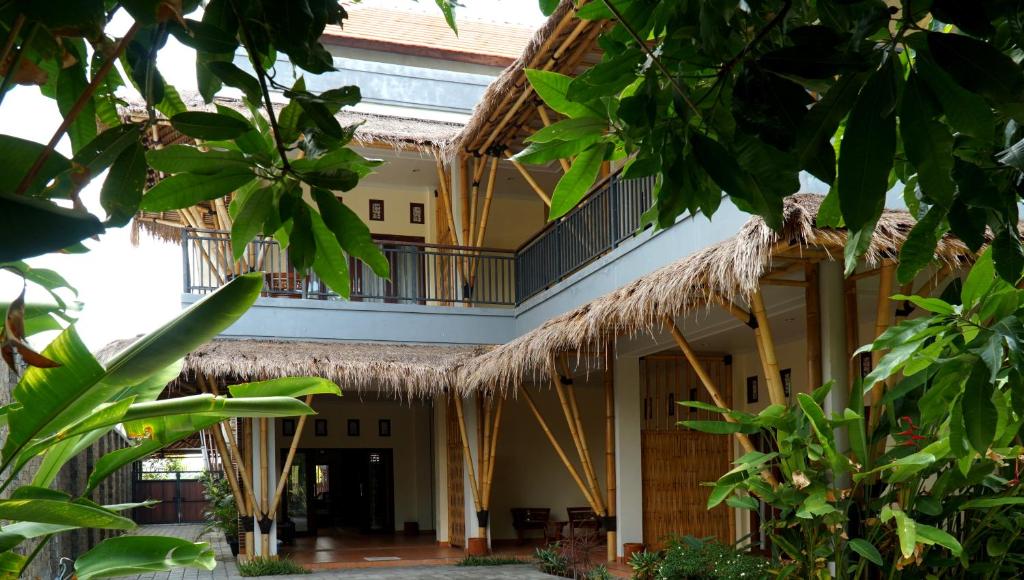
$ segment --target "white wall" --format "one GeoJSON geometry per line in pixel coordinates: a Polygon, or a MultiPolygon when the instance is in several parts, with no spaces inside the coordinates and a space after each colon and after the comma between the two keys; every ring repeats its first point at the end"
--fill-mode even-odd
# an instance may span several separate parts
{"type": "MultiPolygon", "coordinates": [[[[371,448],[392,449],[394,482],[394,513],[396,529],[401,530],[405,521],[417,521],[422,531],[434,529],[434,506],[431,457],[431,433],[430,424],[432,412],[430,403],[421,401],[401,402],[388,399],[378,399],[376,393],[364,393],[361,401],[359,393],[347,392],[340,398],[321,396],[315,398],[313,406],[318,414],[309,418],[301,434],[299,448],[371,448]],[[328,437],[314,436],[315,419],[326,419],[328,423],[328,437]],[[378,432],[378,419],[391,419],[391,437],[379,437],[378,432]],[[360,437],[347,436],[347,422],[350,418],[360,420],[360,437]]],[[[292,437],[283,436],[279,419],[277,425],[278,448],[285,449],[290,446],[292,437]]]]}

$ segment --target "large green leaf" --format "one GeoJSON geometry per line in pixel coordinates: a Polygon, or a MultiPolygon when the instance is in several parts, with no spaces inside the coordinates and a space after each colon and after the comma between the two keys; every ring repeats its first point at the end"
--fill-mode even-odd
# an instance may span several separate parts
{"type": "Polygon", "coordinates": [[[200,139],[215,140],[233,139],[242,135],[253,128],[250,124],[238,118],[217,113],[198,111],[188,111],[172,116],[171,122],[175,129],[188,136],[200,139]]]}
{"type": "Polygon", "coordinates": [[[368,227],[355,213],[338,200],[336,196],[329,191],[315,187],[312,193],[322,218],[324,222],[334,234],[343,249],[350,255],[368,264],[376,275],[383,278],[388,278],[390,274],[390,267],[387,259],[373,240],[368,227]]]}
{"type": "Polygon", "coordinates": [[[163,179],[146,193],[140,205],[141,209],[149,211],[167,211],[191,207],[201,202],[223,197],[256,178],[249,169],[226,167],[217,173],[208,175],[187,173],[179,174],[163,179]]]}
{"type": "Polygon", "coordinates": [[[313,263],[313,268],[317,275],[335,292],[344,298],[348,298],[350,294],[350,281],[348,267],[348,261],[337,239],[318,212],[310,212],[311,224],[313,237],[316,241],[316,251],[313,263]]]}
{"type": "Polygon", "coordinates": [[[137,527],[133,521],[101,508],[74,502],[67,499],[35,498],[0,500],[0,518],[15,521],[106,529],[129,530],[137,527]]]}
{"type": "Polygon", "coordinates": [[[608,128],[607,121],[603,119],[594,117],[582,117],[565,119],[557,122],[538,131],[525,139],[529,143],[549,143],[553,141],[569,141],[602,135],[608,128]]]}
{"type": "MultiPolygon", "coordinates": [[[[42,144],[9,135],[0,135],[0,157],[4,163],[4,171],[0,172],[0,192],[14,192],[21,181],[46,146],[42,144]]],[[[70,169],[70,160],[58,152],[52,152],[39,170],[37,176],[29,187],[27,192],[36,192],[40,190],[52,179],[59,174],[70,169]]]]}
{"type": "MultiPolygon", "coordinates": [[[[290,396],[271,396],[235,399],[209,394],[196,395],[141,403],[131,405],[123,416],[124,421],[130,425],[138,424],[148,419],[168,417],[176,415],[197,415],[222,418],[239,417],[274,417],[307,415],[313,413],[312,409],[300,401],[290,396]]],[[[129,436],[140,436],[144,434],[129,432],[129,436]]]]}
{"type": "Polygon", "coordinates": [[[932,119],[932,99],[923,83],[915,73],[911,73],[904,91],[900,113],[900,132],[908,159],[917,170],[922,191],[934,202],[947,209],[951,206],[955,190],[955,185],[952,178],[953,160],[952,154],[953,137],[944,125],[932,119]]]}
{"type": "Polygon", "coordinates": [[[145,151],[142,145],[136,140],[120,153],[113,163],[101,188],[100,201],[108,216],[110,226],[119,227],[127,224],[138,210],[146,182],[147,170],[145,151]]]}
{"type": "Polygon", "coordinates": [[[945,220],[946,210],[942,207],[937,205],[931,207],[910,232],[900,251],[900,258],[897,268],[897,278],[900,284],[904,284],[913,280],[919,272],[934,261],[936,247],[940,239],[949,229],[948,225],[945,220]]]}
{"type": "Polygon", "coordinates": [[[318,394],[333,394],[341,397],[341,390],[336,384],[329,380],[317,377],[287,377],[271,380],[233,385],[228,388],[233,397],[240,398],[263,397],[297,397],[318,394]]]}
{"type": "Polygon", "coordinates": [[[562,114],[572,118],[594,116],[594,112],[585,105],[568,100],[567,93],[573,78],[555,72],[533,69],[526,69],[525,73],[531,85],[548,107],[562,114]]]}
{"type": "Polygon", "coordinates": [[[545,164],[558,159],[571,159],[601,139],[601,135],[592,135],[592,136],[579,138],[568,141],[554,141],[543,143],[531,143],[524,149],[511,158],[516,161],[527,164],[545,164]]]}
{"type": "Polygon", "coordinates": [[[564,215],[577,205],[588,192],[595,181],[605,157],[608,146],[600,143],[582,152],[574,159],[571,168],[561,177],[552,194],[549,219],[556,219],[564,215]]]}
{"type": "Polygon", "coordinates": [[[63,249],[104,231],[104,227],[96,217],[82,211],[64,208],[44,200],[21,196],[0,193],[0,262],[14,261],[63,249]]]}
{"type": "Polygon", "coordinates": [[[963,88],[941,69],[934,64],[924,59],[919,59],[916,64],[916,70],[940,103],[946,119],[951,126],[967,135],[988,141],[993,138],[994,128],[994,117],[991,109],[982,97],[963,88]]]}
{"type": "Polygon", "coordinates": [[[780,228],[782,219],[781,212],[782,197],[764,189],[759,181],[755,180],[753,176],[737,163],[736,158],[719,142],[699,133],[693,133],[690,138],[694,154],[701,166],[720,188],[736,200],[744,202],[748,210],[761,216],[774,229],[780,228]]]}
{"type": "Polygon", "coordinates": [[[930,32],[926,35],[931,54],[942,68],[947,72],[963,87],[998,103],[1020,102],[1024,88],[1024,75],[1018,65],[1008,56],[988,42],[975,39],[965,35],[930,32]]]}
{"type": "Polygon", "coordinates": [[[994,392],[994,386],[990,381],[987,369],[982,365],[978,364],[972,371],[965,386],[961,401],[965,433],[968,440],[975,451],[984,455],[987,451],[995,435],[997,425],[998,413],[992,399],[994,392]]]}
{"type": "Polygon", "coordinates": [[[150,150],[146,154],[146,159],[152,168],[167,173],[179,173],[184,172],[198,174],[215,174],[223,172],[227,168],[236,169],[240,172],[251,171],[251,164],[241,152],[219,149],[213,149],[201,150],[197,147],[185,145],[172,145],[161,149],[150,150]]]}
{"type": "Polygon", "coordinates": [[[206,63],[206,67],[224,83],[240,90],[244,93],[246,98],[255,103],[260,102],[262,95],[262,91],[258,80],[229,61],[213,61],[206,63]]]}
{"type": "Polygon", "coordinates": [[[876,222],[884,206],[889,174],[896,148],[896,118],[891,110],[886,110],[885,103],[891,100],[895,91],[893,71],[886,65],[870,77],[850,113],[840,147],[837,181],[838,194],[843,217],[849,229],[856,232],[876,222]]]}
{"type": "Polygon", "coordinates": [[[78,558],[75,563],[76,576],[81,580],[131,575],[147,574],[184,567],[212,570],[216,564],[214,552],[207,543],[194,543],[183,539],[167,536],[152,536],[130,535],[107,539],[78,558]]]}
{"type": "Polygon", "coordinates": [[[231,240],[232,252],[235,260],[239,260],[245,252],[248,245],[263,229],[264,224],[271,215],[275,207],[275,193],[273,187],[262,187],[254,190],[241,201],[241,206],[232,222],[231,233],[231,240]]]}
{"type": "Polygon", "coordinates": [[[835,85],[826,92],[824,97],[812,106],[801,122],[796,135],[796,153],[801,167],[826,183],[830,184],[835,180],[836,166],[835,150],[832,140],[841,122],[853,105],[866,77],[862,74],[849,74],[843,76],[835,85]]]}
{"type": "Polygon", "coordinates": [[[850,548],[863,557],[875,564],[879,566],[883,565],[882,557],[877,548],[865,539],[857,538],[849,541],[850,548]]]}
{"type": "Polygon", "coordinates": [[[454,11],[456,4],[454,0],[435,0],[435,2],[441,10],[450,29],[457,35],[458,33],[457,23],[456,23],[454,11]]]}
{"type": "MultiPolygon", "coordinates": [[[[58,74],[56,92],[58,108],[62,116],[67,117],[72,109],[87,90],[89,83],[86,72],[84,53],[84,45],[79,41],[69,41],[64,44],[70,53],[74,55],[75,61],[73,65],[62,68],[58,74]]],[[[71,141],[72,151],[76,152],[97,136],[96,112],[95,101],[91,96],[82,104],[78,114],[68,128],[68,135],[71,141]]]]}

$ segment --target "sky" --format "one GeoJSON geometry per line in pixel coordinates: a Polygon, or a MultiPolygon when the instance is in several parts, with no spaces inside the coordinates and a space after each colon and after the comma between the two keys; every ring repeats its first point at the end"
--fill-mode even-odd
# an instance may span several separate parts
{"type": "MultiPolygon", "coordinates": [[[[81,302],[76,328],[88,346],[95,351],[113,340],[135,336],[157,328],[180,312],[182,283],[181,246],[158,241],[143,234],[137,248],[130,243],[130,227],[109,230],[98,239],[85,241],[92,251],[79,255],[50,255],[28,260],[33,266],[56,269],[77,289],[77,295],[65,294],[66,298],[81,302]]],[[[41,96],[35,87],[17,87],[8,93],[0,108],[0,133],[45,143],[62,120],[54,101],[41,96]]],[[[455,18],[460,17],[538,26],[543,20],[536,0],[462,0],[455,18]]],[[[165,78],[179,90],[195,90],[194,52],[171,38],[158,56],[158,67],[165,78]]],[[[429,12],[438,10],[433,0],[363,0],[364,5],[377,5],[429,12]]],[[[103,176],[99,176],[81,193],[82,201],[93,214],[104,217],[98,199],[103,176]]],[[[7,302],[16,297],[21,287],[20,280],[9,274],[0,272],[0,302],[7,302]]],[[[115,18],[108,31],[119,35],[131,25],[127,18],[115,18]]],[[[46,293],[29,285],[28,301],[47,301],[46,293]]],[[[39,335],[31,342],[40,348],[53,337],[52,333],[39,335]]],[[[70,158],[70,144],[66,137],[56,149],[70,158]]]]}

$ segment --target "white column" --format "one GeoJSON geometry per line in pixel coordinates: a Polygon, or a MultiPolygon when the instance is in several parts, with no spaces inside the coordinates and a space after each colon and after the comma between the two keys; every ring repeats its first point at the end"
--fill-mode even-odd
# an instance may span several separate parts
{"type": "Polygon", "coordinates": [[[445,403],[446,399],[442,396],[433,397],[433,432],[435,504],[434,525],[437,542],[449,542],[448,509],[448,485],[447,410],[445,403]]]}
{"type": "MultiPolygon", "coordinates": [[[[472,395],[463,399],[463,413],[467,439],[471,453],[474,471],[477,481],[480,481],[481,474],[477,470],[478,464],[476,460],[479,456],[477,429],[478,410],[475,396],[472,395]]],[[[469,467],[467,463],[470,459],[464,457],[463,473],[464,485],[465,525],[468,549],[468,539],[478,537],[478,526],[476,507],[473,500],[474,492],[469,477],[469,467]]]]}
{"type": "MultiPolygon", "coordinates": [[[[840,413],[848,406],[850,387],[848,368],[848,347],[846,337],[846,326],[844,298],[844,284],[843,263],[835,261],[819,262],[819,285],[821,313],[820,319],[822,347],[822,377],[825,382],[833,381],[833,387],[829,396],[825,401],[825,414],[840,413]]],[[[836,430],[836,441],[840,452],[849,449],[846,434],[836,430]]]]}
{"type": "Polygon", "coordinates": [[[616,512],[618,530],[616,551],[620,558],[623,554],[623,543],[638,543],[643,541],[642,511],[641,435],[642,415],[640,402],[639,369],[639,360],[635,355],[617,357],[614,364],[615,398],[615,426],[617,505],[616,512]]]}

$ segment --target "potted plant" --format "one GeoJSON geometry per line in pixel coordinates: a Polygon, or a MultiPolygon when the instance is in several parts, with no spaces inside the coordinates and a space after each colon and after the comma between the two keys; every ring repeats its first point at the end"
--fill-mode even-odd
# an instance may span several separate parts
{"type": "Polygon", "coordinates": [[[210,504],[204,514],[206,524],[203,529],[203,534],[215,530],[223,532],[233,555],[237,557],[239,550],[239,516],[235,500],[228,483],[223,475],[207,472],[202,477],[204,488],[204,496],[210,504]]]}

